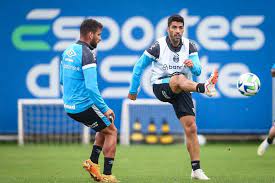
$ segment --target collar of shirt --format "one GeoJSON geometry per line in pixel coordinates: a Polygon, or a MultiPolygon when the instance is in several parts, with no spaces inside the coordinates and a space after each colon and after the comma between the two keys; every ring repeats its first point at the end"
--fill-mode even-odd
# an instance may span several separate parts
{"type": "Polygon", "coordinates": [[[77,44],[88,46],[87,47],[91,50],[95,49],[90,45],[85,42],[79,40],[78,39],[77,44]]]}

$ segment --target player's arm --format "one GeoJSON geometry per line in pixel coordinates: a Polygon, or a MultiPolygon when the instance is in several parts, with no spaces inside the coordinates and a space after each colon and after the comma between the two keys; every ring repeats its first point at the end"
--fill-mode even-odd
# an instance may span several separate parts
{"type": "Polygon", "coordinates": [[[201,64],[199,58],[197,49],[195,45],[191,40],[189,43],[189,56],[188,60],[185,61],[185,65],[187,65],[190,69],[193,75],[199,76],[201,73],[201,64]]]}
{"type": "Polygon", "coordinates": [[[136,100],[137,95],[140,84],[141,76],[146,67],[154,61],[158,61],[157,60],[159,56],[159,43],[157,42],[155,42],[149,49],[145,50],[145,51],[136,63],[133,69],[133,73],[129,91],[128,98],[132,100],[136,100]]]}
{"type": "Polygon", "coordinates": [[[102,97],[98,88],[97,75],[96,61],[94,56],[93,53],[91,53],[89,49],[88,51],[83,50],[82,61],[82,68],[84,76],[86,89],[87,88],[91,91],[90,94],[91,98],[96,106],[102,113],[106,113],[110,109],[104,101],[102,97]]]}

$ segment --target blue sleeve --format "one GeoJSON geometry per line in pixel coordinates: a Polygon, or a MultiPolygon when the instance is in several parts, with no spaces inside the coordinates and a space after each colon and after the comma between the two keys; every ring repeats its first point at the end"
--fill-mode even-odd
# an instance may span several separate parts
{"type": "Polygon", "coordinates": [[[105,112],[110,109],[104,101],[100,93],[98,88],[97,77],[97,72],[96,67],[90,67],[88,68],[83,70],[85,81],[86,88],[90,90],[91,92],[91,98],[94,102],[94,103],[99,109],[102,113],[106,113],[105,112]]]}
{"type": "Polygon", "coordinates": [[[272,69],[275,69],[275,62],[272,67],[272,69]]]}
{"type": "Polygon", "coordinates": [[[201,66],[198,54],[193,54],[189,56],[189,59],[191,59],[193,63],[193,67],[191,68],[190,69],[193,75],[198,76],[201,74],[201,66]]]}
{"type": "Polygon", "coordinates": [[[146,52],[139,58],[139,59],[135,65],[133,70],[133,74],[130,87],[129,93],[132,94],[137,94],[137,91],[140,84],[141,75],[145,68],[154,61],[156,61],[151,57],[149,57],[149,56],[145,54],[146,52]]]}
{"type": "Polygon", "coordinates": [[[198,51],[195,43],[193,42],[195,41],[189,40],[189,59],[191,59],[193,63],[194,66],[191,68],[190,69],[193,75],[198,76],[201,74],[201,66],[198,54],[198,51]]]}

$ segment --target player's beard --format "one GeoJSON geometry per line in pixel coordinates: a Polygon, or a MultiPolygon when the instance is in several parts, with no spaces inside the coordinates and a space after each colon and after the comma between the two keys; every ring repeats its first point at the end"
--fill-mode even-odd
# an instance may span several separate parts
{"type": "Polygon", "coordinates": [[[94,48],[98,47],[97,46],[97,43],[95,39],[92,39],[90,42],[90,46],[94,48]]]}
{"type": "Polygon", "coordinates": [[[179,42],[181,38],[181,35],[179,34],[175,34],[173,38],[175,42],[179,42]]]}
{"type": "Polygon", "coordinates": [[[180,34],[176,34],[178,35],[174,35],[173,38],[171,35],[171,39],[170,39],[173,45],[173,46],[177,47],[178,46],[180,42],[181,36],[180,34]]]}

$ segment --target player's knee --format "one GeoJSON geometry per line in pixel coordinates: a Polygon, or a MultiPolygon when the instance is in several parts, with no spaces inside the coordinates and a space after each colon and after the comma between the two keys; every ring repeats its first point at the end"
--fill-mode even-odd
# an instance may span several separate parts
{"type": "Polygon", "coordinates": [[[186,88],[187,87],[186,83],[187,84],[186,80],[187,82],[187,78],[183,75],[178,75],[178,83],[181,88],[186,88]]]}
{"type": "Polygon", "coordinates": [[[115,125],[111,124],[111,125],[107,127],[107,133],[108,135],[117,136],[117,127],[116,129],[115,125]]]}
{"type": "Polygon", "coordinates": [[[174,76],[170,79],[169,85],[170,83],[170,86],[174,88],[175,87],[177,87],[177,78],[178,77],[174,76]]]}
{"type": "Polygon", "coordinates": [[[196,124],[194,120],[190,121],[189,121],[186,126],[186,134],[191,134],[189,135],[193,134],[196,134],[197,132],[197,128],[196,124]]]}
{"type": "Polygon", "coordinates": [[[112,129],[112,134],[113,136],[117,136],[118,131],[116,127],[114,126],[112,129]]]}
{"type": "Polygon", "coordinates": [[[171,78],[174,78],[172,80],[175,85],[178,85],[183,81],[187,79],[182,75],[175,75],[171,78]]]}
{"type": "Polygon", "coordinates": [[[197,127],[195,123],[193,123],[190,128],[190,133],[193,134],[197,134],[197,127]]]}
{"type": "Polygon", "coordinates": [[[106,128],[105,129],[103,132],[106,136],[107,135],[117,136],[117,127],[116,129],[115,125],[112,124],[106,128]]]}
{"type": "Polygon", "coordinates": [[[178,86],[180,86],[185,85],[185,81],[188,79],[183,75],[177,75],[173,76],[174,79],[173,80],[174,84],[178,86]]]}
{"type": "Polygon", "coordinates": [[[180,89],[180,88],[184,88],[185,87],[185,83],[186,77],[182,75],[175,75],[171,78],[170,82],[170,86],[174,92],[180,89]]]}

